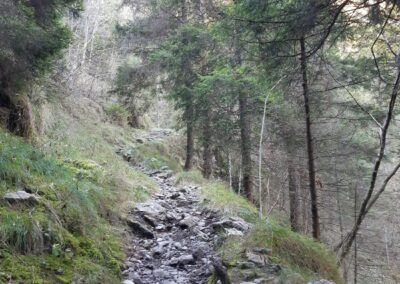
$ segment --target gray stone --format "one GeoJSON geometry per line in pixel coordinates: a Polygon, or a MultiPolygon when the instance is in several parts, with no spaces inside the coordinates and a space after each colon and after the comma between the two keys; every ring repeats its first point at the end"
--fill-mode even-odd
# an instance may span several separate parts
{"type": "Polygon", "coordinates": [[[312,281],[307,284],[334,284],[336,283],[328,280],[322,279],[323,280],[312,281]]]}
{"type": "Polygon", "coordinates": [[[151,202],[141,203],[140,203],[136,205],[135,209],[138,213],[152,217],[156,219],[162,214],[165,212],[165,208],[163,207],[158,203],[154,201],[151,202]]]}
{"type": "Polygon", "coordinates": [[[36,196],[33,194],[28,193],[24,191],[20,191],[16,192],[9,192],[4,195],[4,198],[7,202],[12,203],[29,203],[33,204],[37,203],[38,200],[36,196]]]}
{"type": "Polygon", "coordinates": [[[191,264],[195,263],[195,260],[193,256],[191,255],[184,255],[178,258],[178,263],[185,265],[187,264],[191,264]]]}
{"type": "Polygon", "coordinates": [[[186,217],[182,220],[179,222],[179,226],[182,228],[187,229],[185,228],[190,228],[196,225],[198,221],[198,219],[194,217],[190,216],[186,217]]]}
{"type": "Polygon", "coordinates": [[[262,255],[256,254],[248,251],[247,250],[245,254],[247,259],[251,262],[252,262],[261,267],[265,266],[267,263],[267,259],[262,255]]]}
{"type": "Polygon", "coordinates": [[[292,273],[288,275],[287,275],[284,280],[283,284],[301,284],[305,283],[304,277],[301,274],[297,273],[292,273]]]}
{"type": "Polygon", "coordinates": [[[131,228],[133,233],[139,236],[149,239],[153,239],[154,237],[154,236],[153,232],[149,230],[146,226],[135,220],[130,218],[127,219],[127,223],[131,228]]]}
{"type": "Polygon", "coordinates": [[[168,278],[169,275],[167,275],[167,272],[162,269],[157,269],[153,271],[154,276],[158,278],[168,278]]]}
{"type": "Polygon", "coordinates": [[[250,225],[245,221],[241,218],[237,217],[232,217],[229,219],[233,222],[231,227],[242,231],[248,231],[250,229],[250,225]]]}
{"type": "Polygon", "coordinates": [[[129,280],[125,280],[121,283],[124,284],[135,284],[133,281],[129,280]]]}
{"type": "Polygon", "coordinates": [[[201,247],[199,247],[193,252],[192,256],[193,254],[194,259],[199,260],[205,257],[206,256],[205,253],[205,248],[201,247]]]}
{"type": "Polygon", "coordinates": [[[267,255],[271,255],[272,251],[271,249],[267,248],[253,248],[253,250],[255,253],[267,255]]]}
{"type": "Polygon", "coordinates": [[[254,269],[256,267],[255,263],[251,262],[238,262],[237,265],[240,269],[254,269]]]}
{"type": "Polygon", "coordinates": [[[222,220],[223,221],[216,222],[212,224],[214,230],[219,230],[224,229],[231,228],[244,232],[248,231],[250,227],[250,225],[242,219],[237,217],[233,218],[232,216],[231,218],[222,220]]]}
{"type": "Polygon", "coordinates": [[[234,228],[225,228],[225,231],[228,236],[243,236],[244,234],[243,232],[238,230],[234,228]]]}

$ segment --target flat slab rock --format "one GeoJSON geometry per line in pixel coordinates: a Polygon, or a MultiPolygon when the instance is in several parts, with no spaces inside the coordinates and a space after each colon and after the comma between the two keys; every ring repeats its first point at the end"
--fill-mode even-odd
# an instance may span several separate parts
{"type": "Polygon", "coordinates": [[[36,195],[28,193],[24,191],[18,191],[16,192],[9,192],[4,195],[4,200],[11,203],[36,203],[38,200],[36,196],[36,195]]]}

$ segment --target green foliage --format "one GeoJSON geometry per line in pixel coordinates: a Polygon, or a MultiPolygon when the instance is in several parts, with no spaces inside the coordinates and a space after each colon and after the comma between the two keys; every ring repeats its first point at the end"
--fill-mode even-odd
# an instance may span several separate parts
{"type": "Polygon", "coordinates": [[[154,66],[141,64],[140,60],[136,57],[129,57],[118,69],[116,78],[114,83],[115,87],[112,92],[118,95],[124,107],[117,108],[115,104],[113,108],[109,110],[112,116],[117,118],[120,117],[119,120],[128,119],[131,126],[138,128],[143,126],[140,122],[141,117],[148,111],[155,97],[157,90],[157,79],[152,72],[154,66]]]}
{"type": "Polygon", "coordinates": [[[239,216],[250,222],[254,222],[258,217],[257,209],[247,200],[243,198],[227,188],[225,183],[221,182],[209,182],[201,188],[205,198],[205,205],[208,206],[217,208],[221,210],[226,214],[232,216],[239,216]]]}
{"type": "Polygon", "coordinates": [[[61,19],[68,7],[78,12],[78,6],[83,1],[60,0],[52,1],[45,4],[41,4],[30,1],[16,1],[6,0],[2,2],[0,12],[1,17],[0,26],[0,36],[3,40],[0,44],[0,66],[3,71],[0,76],[0,93],[4,92],[4,88],[11,88],[15,91],[31,78],[49,70],[51,59],[55,57],[59,51],[67,46],[71,37],[71,33],[62,22],[61,19]]]}

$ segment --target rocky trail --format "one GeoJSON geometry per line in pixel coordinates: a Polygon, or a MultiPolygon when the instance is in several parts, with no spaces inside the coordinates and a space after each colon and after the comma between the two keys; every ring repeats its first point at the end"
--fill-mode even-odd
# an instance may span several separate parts
{"type": "MultiPolygon", "coordinates": [[[[239,217],[226,217],[220,211],[202,206],[201,188],[194,185],[177,186],[173,172],[166,167],[158,170],[151,170],[133,161],[127,152],[120,149],[119,153],[133,166],[154,179],[159,187],[159,191],[152,200],[137,204],[129,213],[126,219],[127,223],[130,228],[130,239],[127,250],[127,258],[124,263],[123,284],[207,284],[212,273],[220,279],[215,283],[224,284],[232,283],[249,284],[277,284],[283,283],[288,284],[300,282],[287,281],[281,282],[279,275],[282,268],[279,264],[273,264],[268,261],[269,250],[264,248],[255,248],[243,252],[243,259],[235,265],[242,270],[242,277],[231,282],[227,277],[226,269],[217,255],[216,248],[220,240],[221,235],[234,235],[243,236],[252,226],[239,217]],[[259,272],[255,272],[256,267],[259,272]]],[[[159,140],[173,133],[169,130],[158,129],[150,132],[144,137],[139,139],[138,143],[146,143],[146,141],[159,140]]],[[[311,284],[335,284],[329,281],[322,280],[311,282],[311,284]]]]}
{"type": "Polygon", "coordinates": [[[174,186],[174,178],[171,172],[166,169],[155,171],[141,169],[157,181],[160,187],[160,191],[152,201],[137,204],[127,219],[128,224],[131,228],[133,234],[129,248],[128,257],[125,263],[126,269],[123,274],[125,280],[124,284],[142,284],[206,283],[212,271],[215,254],[214,246],[217,239],[216,230],[225,229],[231,234],[241,234],[249,228],[249,224],[238,218],[223,219],[221,213],[200,206],[200,195],[199,188],[195,186],[184,186],[178,187],[174,186]]]}

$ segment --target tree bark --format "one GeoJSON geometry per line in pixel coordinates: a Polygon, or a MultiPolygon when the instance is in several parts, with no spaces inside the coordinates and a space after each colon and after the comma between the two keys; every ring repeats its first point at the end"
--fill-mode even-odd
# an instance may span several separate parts
{"type": "Polygon", "coordinates": [[[211,125],[210,121],[211,119],[210,115],[210,111],[207,107],[204,113],[203,137],[203,176],[207,179],[211,178],[212,172],[212,155],[211,136],[211,125]]]}
{"type": "Polygon", "coordinates": [[[312,233],[314,239],[319,241],[320,237],[320,227],[318,205],[318,199],[316,187],[314,156],[313,139],[311,125],[311,115],[309,97],[309,90],[307,72],[307,58],[306,53],[305,40],[303,36],[300,40],[301,50],[301,66],[303,94],[304,100],[305,116],[306,130],[307,152],[308,162],[309,182],[309,186],[311,201],[312,227],[313,228],[312,233]]]}
{"type": "Polygon", "coordinates": [[[184,170],[188,171],[192,169],[192,162],[194,154],[194,139],[193,118],[193,112],[194,112],[193,108],[193,104],[191,99],[190,98],[187,106],[186,109],[187,128],[186,139],[186,159],[185,163],[184,170]]]}
{"type": "MultiPolygon", "coordinates": [[[[252,176],[251,144],[251,127],[249,118],[248,95],[244,90],[238,90],[239,112],[239,125],[241,133],[241,138],[240,142],[241,150],[242,167],[243,181],[242,179],[243,186],[243,190],[247,198],[250,202],[254,202],[253,195],[253,191],[252,187],[253,183],[252,176]]],[[[235,26],[235,62],[238,67],[242,64],[242,58],[240,46],[240,42],[238,37],[238,33],[236,23],[235,26]]]]}
{"type": "MultiPolygon", "coordinates": [[[[185,114],[187,130],[186,133],[186,159],[184,167],[184,170],[188,171],[192,169],[192,162],[194,154],[194,135],[193,122],[194,114],[193,99],[190,93],[186,100],[186,105],[185,114]]],[[[185,76],[184,81],[185,79],[184,85],[185,84],[188,90],[190,90],[190,80],[191,68],[189,60],[185,60],[183,63],[183,68],[185,76]]],[[[181,19],[183,23],[186,23],[188,19],[188,13],[187,9],[186,0],[181,0],[181,19]]],[[[183,38],[183,43],[187,44],[188,41],[186,37],[183,38]]]]}
{"type": "Polygon", "coordinates": [[[253,202],[252,181],[252,171],[251,148],[251,143],[250,124],[248,114],[248,96],[244,92],[240,92],[239,95],[240,129],[241,129],[241,153],[243,172],[243,189],[247,198],[251,202],[253,202]]]}
{"type": "Polygon", "coordinates": [[[296,176],[296,170],[293,164],[293,162],[292,157],[289,157],[288,162],[288,178],[289,196],[290,218],[290,222],[292,230],[296,232],[300,232],[299,211],[299,200],[297,187],[296,176]]]}

